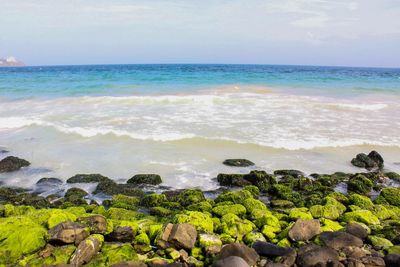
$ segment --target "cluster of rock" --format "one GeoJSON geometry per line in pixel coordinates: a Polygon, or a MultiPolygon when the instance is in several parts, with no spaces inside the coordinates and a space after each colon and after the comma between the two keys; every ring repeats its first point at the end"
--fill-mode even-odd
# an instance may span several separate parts
{"type": "MultiPolygon", "coordinates": [[[[87,199],[88,193],[81,189],[72,187],[63,195],[51,195],[45,198],[37,194],[14,188],[0,187],[0,266],[183,266],[246,267],[250,266],[271,267],[291,266],[328,267],[361,267],[400,266],[400,189],[386,186],[385,180],[398,179],[398,173],[380,171],[360,173],[311,174],[308,178],[303,172],[296,170],[277,170],[271,174],[256,169],[246,174],[221,174],[216,178],[223,188],[213,199],[207,199],[202,191],[196,189],[168,190],[161,193],[143,192],[141,185],[157,185],[163,182],[161,177],[154,174],[134,175],[126,184],[119,184],[101,174],[77,174],[66,181],[70,185],[77,183],[98,183],[95,192],[110,195],[112,199],[103,201],[101,205],[93,201],[88,203],[87,199]],[[340,184],[347,185],[347,195],[334,190],[340,184]],[[376,198],[371,198],[372,191],[378,194],[376,198]]],[[[8,157],[0,162],[0,170],[9,171],[28,166],[23,160],[8,157]]],[[[63,182],[55,178],[43,178],[37,184],[59,184],[63,182]]],[[[232,160],[233,165],[247,165],[246,161],[232,160]]]]}

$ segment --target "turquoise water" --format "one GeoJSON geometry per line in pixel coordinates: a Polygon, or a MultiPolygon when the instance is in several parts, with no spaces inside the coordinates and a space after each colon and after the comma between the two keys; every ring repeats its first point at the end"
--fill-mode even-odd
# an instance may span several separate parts
{"type": "Polygon", "coordinates": [[[9,150],[9,154],[0,154],[0,158],[11,154],[28,160],[33,164],[24,171],[0,175],[0,180],[9,185],[31,187],[42,177],[58,177],[64,180],[78,173],[98,173],[123,181],[138,173],[159,173],[167,186],[183,188],[192,187],[211,189],[218,186],[213,179],[219,173],[240,171],[220,164],[225,158],[246,158],[256,163],[255,168],[271,172],[275,169],[290,168],[299,169],[307,173],[355,172],[361,171],[349,163],[357,153],[377,150],[383,155],[387,170],[400,172],[400,69],[388,69],[294,66],[228,65],[114,65],[110,66],[79,66],[0,68],[0,150],[9,150]]]}
{"type": "Polygon", "coordinates": [[[20,98],[36,96],[47,97],[92,95],[172,94],[171,93],[189,92],[210,87],[232,85],[256,85],[278,87],[307,91],[314,93],[352,96],[357,94],[378,92],[395,93],[400,93],[400,69],[332,67],[304,66],[247,65],[98,65],[96,66],[60,66],[38,67],[8,68],[0,68],[0,96],[14,98],[20,98]]]}

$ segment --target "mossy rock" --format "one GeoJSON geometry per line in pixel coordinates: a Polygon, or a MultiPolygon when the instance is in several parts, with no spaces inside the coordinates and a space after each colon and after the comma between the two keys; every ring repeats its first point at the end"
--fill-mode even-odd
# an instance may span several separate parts
{"type": "Polygon", "coordinates": [[[235,214],[236,215],[240,217],[244,216],[246,213],[246,209],[243,205],[239,204],[236,204],[232,205],[221,205],[214,208],[213,208],[212,212],[220,217],[221,217],[229,213],[235,214]]]}
{"type": "Polygon", "coordinates": [[[396,181],[400,182],[400,174],[399,174],[395,172],[386,172],[385,175],[386,176],[391,179],[396,181]]]}
{"type": "Polygon", "coordinates": [[[374,215],[378,217],[378,219],[382,221],[387,220],[393,217],[395,217],[396,213],[392,210],[389,207],[389,210],[386,206],[382,205],[374,205],[371,209],[371,210],[374,214],[374,215]]]}
{"type": "Polygon", "coordinates": [[[267,211],[262,211],[258,217],[254,221],[257,227],[261,229],[263,226],[268,225],[277,229],[277,231],[280,231],[281,229],[279,219],[273,215],[272,214],[271,212],[267,211]]]}
{"type": "Polygon", "coordinates": [[[348,191],[361,194],[367,194],[371,192],[373,185],[374,185],[372,181],[363,175],[359,174],[358,175],[351,177],[347,184],[348,186],[348,191]]]}
{"type": "Polygon", "coordinates": [[[400,206],[400,188],[389,187],[391,188],[383,188],[380,194],[389,204],[396,206],[400,206]]]}
{"type": "Polygon", "coordinates": [[[335,221],[323,218],[321,220],[320,218],[321,226],[321,232],[335,232],[343,230],[344,228],[340,223],[335,221]]]}
{"type": "Polygon", "coordinates": [[[393,246],[393,243],[389,240],[385,238],[377,236],[370,235],[369,237],[368,235],[368,240],[373,247],[380,250],[381,249],[387,249],[393,246]]]}
{"type": "Polygon", "coordinates": [[[330,197],[326,197],[324,201],[326,205],[315,205],[310,207],[310,212],[314,218],[324,218],[334,220],[338,219],[343,213],[346,209],[346,207],[335,199],[335,198],[330,197]]]}
{"type": "Polygon", "coordinates": [[[357,194],[351,194],[349,197],[349,203],[353,205],[355,205],[363,209],[371,209],[373,206],[374,205],[371,199],[368,197],[357,194]]]}
{"type": "Polygon", "coordinates": [[[387,249],[387,254],[400,254],[400,245],[397,245],[393,246],[387,249]]]}
{"type": "Polygon", "coordinates": [[[276,199],[278,200],[271,200],[271,205],[273,208],[280,209],[287,209],[294,208],[295,206],[293,202],[286,200],[276,199]]]}
{"type": "Polygon", "coordinates": [[[178,195],[174,201],[176,201],[180,203],[181,205],[185,207],[196,203],[202,202],[206,200],[202,191],[197,189],[186,189],[178,195]]]}
{"type": "Polygon", "coordinates": [[[261,210],[266,210],[267,208],[265,204],[261,201],[256,199],[250,198],[245,200],[244,199],[243,205],[246,209],[248,213],[250,213],[254,210],[256,209],[261,210]]]}
{"type": "Polygon", "coordinates": [[[187,206],[186,209],[190,211],[208,212],[211,213],[213,208],[213,201],[205,200],[207,201],[204,201],[187,206]]]}
{"type": "Polygon", "coordinates": [[[173,214],[173,211],[170,210],[166,208],[162,207],[151,207],[149,211],[151,215],[162,217],[167,217],[173,214]]]}
{"type": "Polygon", "coordinates": [[[225,234],[228,235],[236,240],[240,241],[246,234],[252,231],[256,228],[254,224],[250,221],[244,219],[244,220],[240,219],[237,215],[229,213],[228,213],[221,218],[221,224],[218,228],[218,232],[221,234],[225,234]]]}
{"type": "Polygon", "coordinates": [[[252,194],[254,198],[256,198],[260,196],[260,190],[257,186],[251,185],[247,185],[249,186],[245,186],[243,189],[248,191],[252,194]]]}
{"type": "Polygon", "coordinates": [[[144,214],[139,212],[118,208],[111,208],[107,210],[106,217],[109,219],[119,220],[134,221],[144,217],[144,214]]]}
{"type": "Polygon", "coordinates": [[[243,179],[258,187],[261,192],[266,192],[270,189],[272,185],[277,183],[276,179],[273,175],[267,174],[265,171],[255,170],[250,172],[250,173],[243,176],[243,179]]]}
{"type": "Polygon", "coordinates": [[[206,248],[214,246],[222,246],[222,242],[218,236],[214,234],[199,234],[199,247],[202,248],[206,248]]]}
{"type": "Polygon", "coordinates": [[[252,193],[246,190],[241,190],[239,191],[231,191],[220,194],[215,200],[215,203],[230,201],[235,204],[244,204],[245,200],[253,198],[253,197],[252,193]]]}
{"type": "Polygon", "coordinates": [[[251,247],[256,241],[261,241],[266,242],[266,240],[263,234],[259,232],[253,231],[251,232],[250,232],[243,237],[243,242],[247,245],[251,247]]]}
{"type": "Polygon", "coordinates": [[[211,233],[215,230],[214,229],[213,221],[211,217],[205,213],[194,211],[187,211],[185,212],[180,214],[176,214],[173,220],[175,224],[176,223],[183,224],[183,223],[187,223],[191,224],[196,227],[198,231],[211,233]]]}
{"type": "Polygon", "coordinates": [[[43,248],[46,244],[47,230],[42,226],[34,222],[28,218],[18,217],[11,217],[1,220],[0,221],[0,264],[14,264],[25,255],[31,254],[43,248]]]}
{"type": "Polygon", "coordinates": [[[355,210],[357,211],[348,212],[344,214],[342,220],[346,222],[359,222],[364,223],[368,225],[376,225],[380,224],[380,222],[378,218],[370,211],[366,210],[355,210]]]}
{"type": "Polygon", "coordinates": [[[142,184],[157,185],[162,183],[162,180],[160,175],[156,174],[139,174],[135,175],[126,182],[129,184],[136,184],[134,185],[142,184]]]}
{"type": "Polygon", "coordinates": [[[127,196],[125,195],[118,194],[113,196],[111,202],[111,206],[115,208],[122,208],[132,210],[137,210],[137,209],[139,205],[140,201],[138,197],[127,196]]]}
{"type": "Polygon", "coordinates": [[[10,204],[0,205],[1,208],[0,209],[3,216],[6,217],[16,216],[23,215],[34,212],[37,210],[34,207],[22,205],[23,206],[17,206],[10,204]]]}
{"type": "Polygon", "coordinates": [[[290,210],[289,214],[289,218],[294,221],[295,221],[300,218],[304,220],[312,220],[313,218],[313,217],[310,212],[309,212],[307,208],[294,208],[290,210]]]}
{"type": "Polygon", "coordinates": [[[44,258],[37,253],[29,255],[19,262],[19,265],[24,266],[29,266],[33,267],[37,266],[54,265],[59,265],[68,264],[69,261],[71,256],[74,252],[76,248],[74,245],[63,245],[65,246],[56,247],[52,247],[50,250],[51,252],[49,256],[45,257],[44,258]]]}
{"type": "Polygon", "coordinates": [[[277,199],[281,199],[290,201],[296,205],[298,207],[304,206],[304,201],[301,195],[297,192],[293,191],[293,189],[287,186],[280,184],[276,184],[274,185],[273,185],[270,191],[270,195],[277,199]]]}
{"type": "Polygon", "coordinates": [[[105,242],[103,246],[100,253],[96,255],[96,256],[90,263],[84,266],[96,267],[99,266],[110,266],[121,262],[128,261],[138,260],[138,257],[132,245],[128,243],[109,243],[105,242]]]}
{"type": "Polygon", "coordinates": [[[140,204],[141,205],[145,207],[151,207],[162,206],[163,203],[168,201],[165,195],[163,194],[159,194],[153,193],[148,195],[147,195],[142,198],[140,204]]]}

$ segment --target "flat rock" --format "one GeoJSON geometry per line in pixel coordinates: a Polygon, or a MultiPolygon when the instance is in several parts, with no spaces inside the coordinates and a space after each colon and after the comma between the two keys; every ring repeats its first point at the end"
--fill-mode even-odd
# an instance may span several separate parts
{"type": "Polygon", "coordinates": [[[387,267],[396,267],[400,266],[400,254],[389,254],[385,256],[384,259],[386,266],[387,267]]]}
{"type": "Polygon", "coordinates": [[[255,165],[254,163],[249,160],[245,159],[227,159],[223,161],[223,164],[228,166],[239,167],[247,167],[255,165]]]}
{"type": "Polygon", "coordinates": [[[346,247],[362,247],[363,245],[363,241],[359,238],[355,236],[345,232],[325,232],[320,235],[320,239],[325,245],[334,249],[339,250],[346,247]]]}
{"type": "Polygon", "coordinates": [[[252,246],[259,255],[267,257],[273,256],[272,257],[278,256],[282,256],[287,254],[291,248],[281,247],[271,243],[260,241],[256,241],[252,246]]]}
{"type": "Polygon", "coordinates": [[[236,256],[230,256],[225,258],[217,260],[212,266],[213,267],[250,267],[250,266],[243,258],[236,256]]]}
{"type": "Polygon", "coordinates": [[[301,254],[297,257],[297,264],[298,266],[307,267],[322,266],[326,266],[327,263],[333,261],[339,261],[339,256],[338,252],[331,248],[327,247],[314,247],[301,254]],[[316,265],[319,264],[321,265],[316,265]]]}
{"type": "Polygon", "coordinates": [[[162,180],[160,175],[156,174],[139,174],[135,175],[126,182],[129,184],[134,184],[138,185],[140,184],[157,185],[162,183],[162,180]]]}
{"type": "MultiPolygon", "coordinates": [[[[247,264],[251,266],[255,265],[258,260],[259,260],[259,256],[256,251],[252,248],[250,248],[243,244],[237,243],[234,243],[223,246],[219,255],[218,258],[220,260],[233,256],[236,256],[241,258],[247,262],[247,264]]],[[[230,265],[225,265],[228,266],[230,265]]]]}
{"type": "Polygon", "coordinates": [[[357,223],[348,223],[346,226],[346,232],[355,236],[361,239],[365,239],[368,235],[368,230],[364,227],[357,223]]]}
{"type": "Polygon", "coordinates": [[[80,243],[70,259],[70,264],[74,265],[75,266],[81,266],[91,261],[99,251],[103,242],[92,236],[90,236],[80,243]]]}
{"type": "Polygon", "coordinates": [[[294,241],[307,241],[311,239],[320,233],[320,224],[319,220],[313,219],[315,220],[308,220],[298,219],[291,229],[290,229],[288,234],[290,239],[294,241]]]}
{"type": "Polygon", "coordinates": [[[108,241],[127,242],[132,242],[134,237],[134,234],[132,228],[128,226],[118,226],[113,229],[113,232],[106,236],[106,240],[108,241]]]}
{"type": "Polygon", "coordinates": [[[89,236],[89,230],[82,224],[74,222],[64,222],[55,226],[48,231],[49,235],[50,236],[49,241],[55,243],[60,243],[69,244],[73,243],[78,244],[83,240],[89,236]]]}
{"type": "Polygon", "coordinates": [[[23,167],[26,167],[30,165],[30,162],[27,161],[23,159],[21,159],[17,157],[12,156],[8,156],[0,161],[0,173],[17,171],[23,167]]]}
{"type": "Polygon", "coordinates": [[[104,234],[107,230],[107,221],[105,217],[101,215],[92,215],[90,216],[80,217],[76,220],[79,222],[88,226],[92,234],[104,234]]]}
{"type": "Polygon", "coordinates": [[[197,238],[197,231],[195,227],[193,225],[185,223],[186,224],[174,224],[171,230],[170,234],[168,238],[168,242],[172,244],[176,247],[179,248],[188,249],[192,249],[194,246],[196,242],[197,238]]]}
{"type": "Polygon", "coordinates": [[[294,177],[297,178],[301,176],[302,176],[306,175],[301,171],[297,170],[285,169],[281,169],[283,170],[276,170],[274,171],[274,175],[278,175],[282,176],[289,175],[294,177]]]}

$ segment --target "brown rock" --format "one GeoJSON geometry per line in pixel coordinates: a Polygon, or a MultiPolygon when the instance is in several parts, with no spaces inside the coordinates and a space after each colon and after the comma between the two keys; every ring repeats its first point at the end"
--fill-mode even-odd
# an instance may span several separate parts
{"type": "Polygon", "coordinates": [[[350,223],[346,225],[346,232],[355,236],[361,239],[365,239],[368,235],[368,233],[367,229],[360,225],[361,224],[355,223],[350,223]]]}
{"type": "Polygon", "coordinates": [[[89,230],[83,225],[79,223],[71,222],[64,222],[55,226],[48,231],[50,237],[49,241],[51,242],[58,243],[64,243],[66,244],[75,243],[76,245],[89,236],[89,230]]]}
{"type": "Polygon", "coordinates": [[[17,157],[12,156],[8,156],[0,161],[0,173],[7,172],[11,172],[16,171],[22,168],[22,167],[26,167],[30,165],[31,164],[27,161],[23,159],[21,159],[17,157]]]}
{"type": "Polygon", "coordinates": [[[125,242],[129,242],[133,241],[134,235],[132,228],[128,226],[121,226],[114,228],[113,232],[106,236],[106,240],[109,241],[125,242]]]}
{"type": "Polygon", "coordinates": [[[170,243],[174,245],[174,246],[178,248],[191,249],[193,248],[197,239],[197,231],[195,227],[193,225],[185,223],[186,224],[174,224],[172,228],[171,232],[168,238],[168,243],[170,243]]]}
{"type": "Polygon", "coordinates": [[[315,248],[315,247],[304,252],[297,257],[297,262],[298,266],[307,267],[313,267],[318,265],[316,264],[322,264],[319,266],[326,266],[327,263],[331,261],[339,261],[339,255],[336,251],[331,248],[327,247],[319,247],[315,248]]]}
{"type": "Polygon", "coordinates": [[[294,241],[307,241],[309,240],[320,233],[320,224],[319,220],[308,220],[298,219],[291,229],[290,230],[288,234],[290,239],[294,241]]]}
{"type": "Polygon", "coordinates": [[[217,260],[212,266],[213,267],[250,267],[250,266],[243,258],[236,256],[230,256],[225,258],[217,260]]]}
{"type": "Polygon", "coordinates": [[[161,235],[157,241],[157,246],[162,249],[165,249],[169,247],[169,245],[168,241],[172,231],[173,225],[174,224],[169,223],[166,225],[165,226],[161,235]]]}
{"type": "Polygon", "coordinates": [[[382,267],[386,266],[385,263],[384,259],[380,257],[370,257],[369,256],[361,258],[362,263],[366,266],[364,267],[382,267]]]}
{"type": "Polygon", "coordinates": [[[251,265],[255,265],[259,258],[259,256],[256,251],[252,248],[250,248],[243,244],[237,243],[233,243],[223,246],[222,248],[218,258],[220,260],[233,256],[241,257],[242,259],[246,261],[248,265],[253,266],[251,265]]]}
{"type": "Polygon", "coordinates": [[[77,221],[88,226],[92,234],[104,234],[107,230],[107,221],[105,217],[101,215],[93,215],[91,216],[83,217],[79,217],[77,221]]]}
{"type": "Polygon", "coordinates": [[[93,236],[91,236],[87,238],[82,242],[81,242],[71,257],[70,262],[72,264],[75,266],[81,266],[85,264],[90,262],[99,251],[102,245],[103,240],[99,240],[99,239],[93,236]]]}
{"type": "Polygon", "coordinates": [[[320,235],[320,239],[325,245],[335,249],[339,250],[346,247],[362,247],[363,245],[363,241],[359,238],[348,233],[344,232],[325,232],[320,235]]]}

